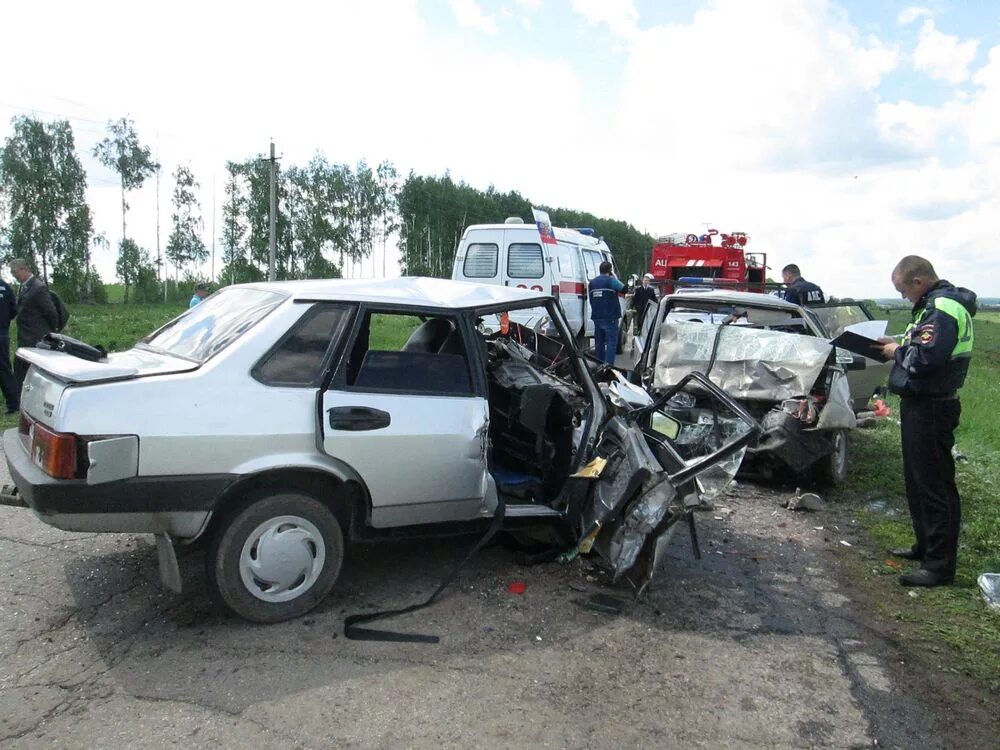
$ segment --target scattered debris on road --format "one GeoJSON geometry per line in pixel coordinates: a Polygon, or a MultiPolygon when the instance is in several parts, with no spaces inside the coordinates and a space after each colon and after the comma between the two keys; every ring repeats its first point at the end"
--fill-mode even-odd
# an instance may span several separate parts
{"type": "Polygon", "coordinates": [[[825,503],[821,497],[817,494],[808,492],[804,493],[800,489],[796,489],[795,494],[790,498],[782,503],[782,507],[795,511],[824,511],[826,507],[825,503]]]}
{"type": "Polygon", "coordinates": [[[1000,612],[1000,574],[996,573],[983,573],[978,577],[977,582],[980,588],[982,594],[988,606],[994,610],[1000,612]]]}

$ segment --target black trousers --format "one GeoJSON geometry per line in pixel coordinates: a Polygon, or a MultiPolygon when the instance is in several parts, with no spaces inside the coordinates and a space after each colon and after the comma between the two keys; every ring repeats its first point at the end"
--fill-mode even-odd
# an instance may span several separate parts
{"type": "Polygon", "coordinates": [[[0,333],[0,385],[6,405],[8,411],[18,411],[21,381],[17,380],[11,366],[9,347],[9,334],[6,330],[0,333]]]}
{"type": "Polygon", "coordinates": [[[924,557],[921,568],[951,577],[956,571],[958,541],[961,520],[960,499],[955,481],[955,466],[951,451],[954,444],[954,431],[959,423],[961,407],[958,398],[942,399],[903,397],[900,411],[904,475],[908,504],[916,540],[914,551],[924,557]]]}

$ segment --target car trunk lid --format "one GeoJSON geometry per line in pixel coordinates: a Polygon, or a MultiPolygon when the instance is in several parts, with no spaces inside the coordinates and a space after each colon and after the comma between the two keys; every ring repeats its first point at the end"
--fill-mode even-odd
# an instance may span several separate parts
{"type": "Polygon", "coordinates": [[[109,354],[106,359],[99,361],[90,361],[62,352],[32,348],[20,348],[16,355],[63,383],[85,384],[191,371],[199,366],[197,362],[160,354],[152,351],[134,348],[125,352],[109,354]]]}

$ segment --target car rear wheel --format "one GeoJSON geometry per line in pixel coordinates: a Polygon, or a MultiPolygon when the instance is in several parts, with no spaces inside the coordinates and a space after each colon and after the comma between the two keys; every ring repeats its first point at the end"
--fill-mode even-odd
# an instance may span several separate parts
{"type": "Polygon", "coordinates": [[[313,608],[330,592],[338,577],[343,561],[343,535],[337,519],[327,507],[312,497],[295,493],[277,493],[259,497],[225,520],[215,534],[208,558],[210,583],[226,606],[241,617],[255,622],[272,623],[298,617],[313,608]]]}
{"type": "Polygon", "coordinates": [[[848,463],[847,434],[845,430],[835,430],[832,436],[833,446],[832,451],[818,461],[815,465],[815,477],[818,482],[827,486],[837,486],[846,480],[848,463]]]}

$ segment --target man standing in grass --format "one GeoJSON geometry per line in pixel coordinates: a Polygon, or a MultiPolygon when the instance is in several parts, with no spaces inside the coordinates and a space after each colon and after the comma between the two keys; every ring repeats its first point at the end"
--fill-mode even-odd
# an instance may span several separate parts
{"type": "MultiPolygon", "coordinates": [[[[11,274],[17,279],[20,285],[17,298],[18,318],[18,328],[17,343],[18,347],[34,347],[46,334],[56,330],[59,326],[59,315],[46,284],[35,276],[24,259],[13,259],[10,265],[11,274]]],[[[14,365],[14,371],[19,391],[22,387],[30,364],[17,356],[14,365]]]]}
{"type": "Polygon", "coordinates": [[[17,311],[15,293],[9,284],[4,280],[0,278],[0,385],[6,404],[8,415],[19,411],[20,388],[15,378],[11,365],[9,345],[9,326],[15,317],[17,311]]]}
{"type": "Polygon", "coordinates": [[[919,568],[900,577],[901,584],[908,586],[936,586],[950,583],[955,576],[960,522],[960,499],[955,481],[955,467],[951,451],[961,410],[958,393],[966,378],[973,347],[973,318],[976,310],[976,294],[938,278],[930,262],[918,256],[906,256],[894,268],[891,279],[896,290],[913,305],[912,320],[899,343],[888,337],[879,338],[883,354],[894,361],[889,378],[889,389],[901,397],[900,415],[905,488],[915,537],[913,547],[890,550],[892,555],[921,562],[919,568]]]}
{"type": "Polygon", "coordinates": [[[193,295],[189,302],[189,308],[193,308],[209,295],[209,291],[206,285],[202,284],[199,284],[195,287],[193,295]]]}

